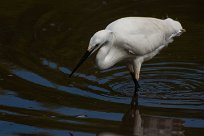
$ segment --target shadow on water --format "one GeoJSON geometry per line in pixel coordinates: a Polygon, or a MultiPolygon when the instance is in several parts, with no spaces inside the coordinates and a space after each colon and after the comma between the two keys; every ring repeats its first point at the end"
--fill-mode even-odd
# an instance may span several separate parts
{"type": "Polygon", "coordinates": [[[184,125],[183,127],[184,121],[180,119],[172,118],[157,116],[151,116],[143,114],[140,112],[140,108],[138,102],[138,93],[134,93],[130,106],[130,107],[127,112],[123,115],[121,123],[121,125],[118,129],[118,132],[112,133],[114,132],[102,132],[97,135],[100,136],[184,136],[184,125]]]}

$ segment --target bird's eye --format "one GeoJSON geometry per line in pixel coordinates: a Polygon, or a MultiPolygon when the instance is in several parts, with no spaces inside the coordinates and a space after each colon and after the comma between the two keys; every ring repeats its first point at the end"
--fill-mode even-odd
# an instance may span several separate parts
{"type": "Polygon", "coordinates": [[[98,44],[94,45],[97,47],[100,45],[98,44]]]}

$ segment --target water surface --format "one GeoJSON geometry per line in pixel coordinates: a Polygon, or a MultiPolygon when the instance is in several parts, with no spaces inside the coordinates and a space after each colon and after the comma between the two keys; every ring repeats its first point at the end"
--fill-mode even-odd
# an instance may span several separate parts
{"type": "Polygon", "coordinates": [[[204,28],[203,7],[200,0],[194,1],[188,0],[182,1],[170,0],[172,1],[152,0],[114,0],[110,1],[102,0],[71,1],[61,0],[45,1],[27,0],[0,1],[0,97],[0,135],[5,136],[22,136],[26,135],[57,136],[91,136],[98,135],[102,136],[109,135],[142,135],[147,136],[151,135],[170,136],[201,136],[204,132],[204,43],[204,28]],[[105,28],[105,26],[114,20],[126,16],[141,16],[163,18],[169,17],[179,20],[187,32],[177,39],[152,60],[146,63],[142,67],[140,84],[141,89],[138,95],[138,105],[131,105],[134,85],[129,74],[126,67],[121,63],[108,70],[99,71],[95,65],[95,56],[92,56],[77,72],[72,78],[68,78],[68,75],[87,48],[90,37],[97,31],[105,28]]]}

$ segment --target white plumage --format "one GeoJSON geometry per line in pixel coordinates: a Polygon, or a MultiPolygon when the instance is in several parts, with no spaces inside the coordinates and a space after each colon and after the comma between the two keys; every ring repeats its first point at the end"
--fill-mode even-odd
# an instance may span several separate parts
{"type": "Polygon", "coordinates": [[[128,61],[128,66],[131,72],[135,72],[135,77],[138,81],[141,65],[143,62],[148,60],[155,56],[162,49],[169,43],[173,41],[173,37],[178,36],[182,33],[184,29],[182,27],[180,23],[169,18],[163,20],[154,18],[136,17],[125,17],[127,18],[122,18],[115,21],[111,23],[103,30],[96,32],[91,39],[88,49],[89,50],[93,49],[96,45],[100,46],[96,48],[100,48],[96,57],[96,63],[100,69],[105,69],[109,68],[118,62],[124,60],[128,61]]]}
{"type": "Polygon", "coordinates": [[[99,49],[98,53],[96,57],[96,63],[100,69],[105,69],[109,68],[115,64],[120,61],[126,61],[133,78],[135,84],[139,84],[135,82],[139,79],[140,69],[143,62],[148,60],[152,58],[157,54],[166,46],[173,41],[174,36],[180,36],[181,33],[185,31],[179,22],[169,18],[163,20],[154,18],[138,17],[125,17],[127,18],[122,18],[115,21],[109,24],[106,28],[95,33],[90,40],[90,42],[86,54],[84,55],[79,63],[70,75],[71,76],[87,57],[94,52],[99,49]]]}

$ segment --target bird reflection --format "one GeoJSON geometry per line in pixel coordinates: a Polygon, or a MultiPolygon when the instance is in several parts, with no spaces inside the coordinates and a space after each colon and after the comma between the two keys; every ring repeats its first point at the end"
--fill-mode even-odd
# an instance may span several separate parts
{"type": "Polygon", "coordinates": [[[125,113],[122,119],[122,123],[120,127],[119,128],[118,132],[104,132],[97,135],[99,136],[184,136],[183,125],[184,122],[182,120],[173,118],[164,117],[156,116],[144,115],[140,113],[140,111],[138,103],[138,92],[135,92],[132,98],[132,99],[129,110],[125,113]]]}

